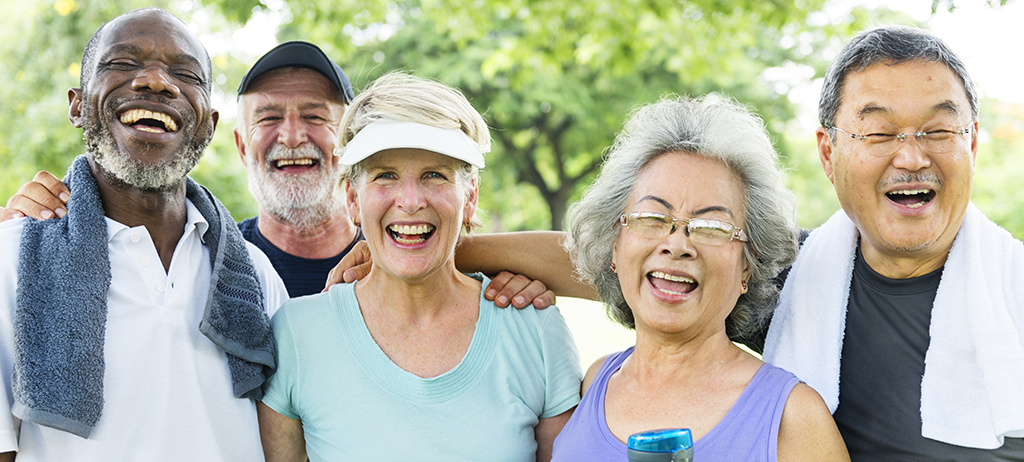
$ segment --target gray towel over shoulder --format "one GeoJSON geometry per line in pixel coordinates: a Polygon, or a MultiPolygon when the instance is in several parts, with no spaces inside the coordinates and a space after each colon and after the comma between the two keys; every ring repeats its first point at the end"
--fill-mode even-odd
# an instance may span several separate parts
{"type": "MultiPolygon", "coordinates": [[[[71,191],[67,215],[60,220],[28,221],[24,228],[19,249],[17,303],[14,319],[15,362],[12,374],[13,414],[22,420],[54,428],[87,438],[99,420],[103,410],[104,342],[108,291],[111,282],[106,223],[98,189],[85,155],[74,160],[65,181],[71,191]]],[[[235,397],[258,400],[262,398],[261,384],[275,369],[272,335],[261,286],[242,236],[226,208],[206,189],[187,178],[186,194],[210,225],[203,238],[209,249],[213,269],[209,295],[199,330],[226,353],[235,397]]]]}

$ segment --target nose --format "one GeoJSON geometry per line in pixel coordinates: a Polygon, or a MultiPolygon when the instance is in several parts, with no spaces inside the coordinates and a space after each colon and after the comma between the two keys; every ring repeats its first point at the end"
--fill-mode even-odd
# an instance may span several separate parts
{"type": "Polygon", "coordinates": [[[143,68],[137,76],[132,80],[132,89],[139,92],[146,91],[157,94],[161,94],[172,98],[176,98],[180,96],[180,88],[173,83],[173,79],[165,70],[160,68],[156,65],[151,65],[143,68]]]}
{"type": "Polygon", "coordinates": [[[397,191],[398,196],[396,199],[396,204],[400,210],[411,215],[426,207],[426,202],[421,185],[417,181],[405,180],[401,184],[397,191]]]}
{"type": "Polygon", "coordinates": [[[666,236],[659,245],[662,253],[670,256],[674,258],[691,258],[697,255],[696,249],[687,231],[686,223],[675,223],[675,231],[666,236]]]}
{"type": "Polygon", "coordinates": [[[908,133],[904,140],[900,141],[892,160],[893,167],[904,170],[911,171],[917,171],[929,167],[931,163],[931,159],[930,154],[925,151],[916,136],[908,133]]]}
{"type": "Polygon", "coordinates": [[[278,142],[289,148],[295,148],[307,142],[308,138],[306,128],[301,119],[299,114],[290,112],[285,114],[284,118],[278,132],[278,142]]]}

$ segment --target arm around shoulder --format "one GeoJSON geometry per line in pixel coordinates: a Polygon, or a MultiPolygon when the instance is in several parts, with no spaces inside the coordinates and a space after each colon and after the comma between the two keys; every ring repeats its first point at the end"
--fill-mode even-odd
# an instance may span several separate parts
{"type": "Polygon", "coordinates": [[[785,406],[779,431],[777,451],[777,460],[781,462],[809,461],[850,461],[849,454],[835,423],[824,402],[812,388],[800,382],[792,390],[785,406]]]}
{"type": "Polygon", "coordinates": [[[456,249],[456,265],[462,272],[481,272],[492,275],[505,271],[526,276],[532,280],[539,280],[557,295],[593,299],[597,299],[594,289],[578,280],[568,253],[562,244],[565,234],[561,232],[549,231],[527,231],[523,232],[495,233],[464,236],[456,249]]]}

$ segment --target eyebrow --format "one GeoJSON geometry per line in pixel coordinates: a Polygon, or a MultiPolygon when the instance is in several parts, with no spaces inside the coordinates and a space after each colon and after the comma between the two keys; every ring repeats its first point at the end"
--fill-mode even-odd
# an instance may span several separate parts
{"type": "MultiPolygon", "coordinates": [[[[428,165],[421,167],[425,171],[431,171],[444,170],[455,171],[459,169],[450,165],[440,164],[433,165],[428,165]]],[[[396,171],[400,168],[398,164],[382,164],[375,166],[367,166],[366,171],[387,170],[396,171]]],[[[401,148],[391,148],[394,149],[403,149],[401,148]]]]}
{"type": "MultiPolygon", "coordinates": [[[[258,114],[275,111],[283,111],[284,109],[282,104],[274,103],[269,103],[258,107],[254,111],[254,113],[258,114]]],[[[303,104],[298,108],[301,110],[324,109],[325,111],[329,109],[327,102],[313,101],[315,102],[308,102],[303,104]]]]}
{"type": "MultiPolygon", "coordinates": [[[[951,113],[954,115],[960,115],[961,113],[960,107],[954,100],[946,100],[932,106],[930,111],[933,115],[938,113],[945,112],[951,113]]],[[[859,118],[863,119],[865,117],[877,114],[887,115],[893,113],[890,109],[874,103],[869,103],[869,104],[860,109],[857,114],[859,118]]]]}
{"type": "MultiPolygon", "coordinates": [[[[734,218],[735,216],[729,208],[719,205],[714,205],[696,209],[692,213],[693,216],[703,215],[712,212],[723,212],[734,218]]],[[[659,197],[650,195],[641,198],[636,202],[640,203],[646,200],[651,200],[659,203],[670,211],[675,211],[674,207],[667,201],[659,197]]]]}

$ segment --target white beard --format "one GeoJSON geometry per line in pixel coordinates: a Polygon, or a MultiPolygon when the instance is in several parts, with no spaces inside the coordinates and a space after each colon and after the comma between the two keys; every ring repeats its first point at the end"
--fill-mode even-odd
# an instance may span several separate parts
{"type": "Polygon", "coordinates": [[[259,163],[255,156],[247,156],[246,161],[250,192],[261,208],[277,218],[293,225],[303,231],[309,231],[326,222],[343,207],[343,200],[334,192],[341,175],[340,170],[329,174],[325,166],[326,157],[320,149],[311,144],[305,144],[293,149],[275,143],[267,152],[263,163],[259,163]],[[318,159],[317,170],[295,175],[277,172],[273,165],[277,159],[310,158],[318,159]]]}

